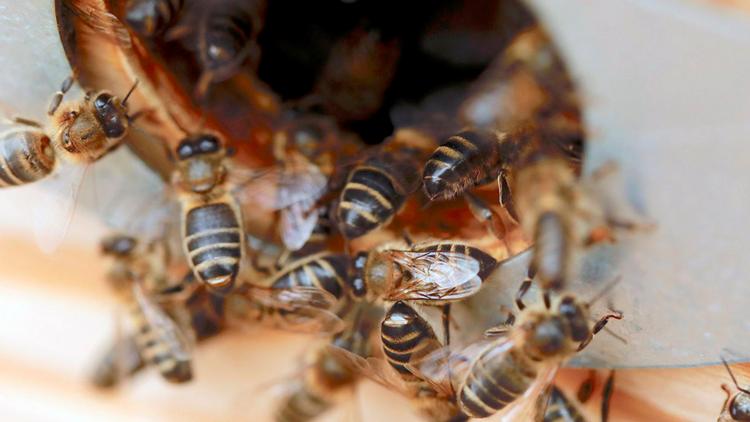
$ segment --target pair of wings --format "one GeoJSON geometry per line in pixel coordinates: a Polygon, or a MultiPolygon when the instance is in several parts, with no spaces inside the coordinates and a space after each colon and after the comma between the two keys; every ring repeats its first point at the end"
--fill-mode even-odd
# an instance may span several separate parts
{"type": "MultiPolygon", "coordinates": [[[[466,373],[474,363],[477,353],[487,348],[487,341],[472,345],[456,353],[445,346],[422,357],[412,357],[412,360],[420,362],[416,366],[406,365],[407,369],[447,400],[457,400],[457,395],[466,373]]],[[[538,376],[524,393],[488,420],[499,421],[543,421],[549,389],[559,368],[558,363],[547,363],[538,368],[538,376]]],[[[407,384],[385,360],[380,358],[364,358],[336,346],[328,345],[328,352],[338,357],[348,368],[389,389],[410,397],[414,396],[413,386],[407,384]]],[[[515,346],[513,340],[505,338],[491,342],[493,347],[491,351],[496,359],[503,359],[515,346]]]]}
{"type": "MultiPolygon", "coordinates": [[[[239,288],[236,294],[260,307],[274,310],[277,317],[270,321],[261,321],[269,324],[274,328],[295,332],[311,334],[311,333],[328,335],[337,333],[344,329],[345,323],[332,311],[338,300],[326,291],[317,288],[297,286],[286,288],[274,288],[257,286],[246,284],[239,288]]],[[[251,319],[252,315],[238,315],[238,320],[251,319]]]]}
{"type": "Polygon", "coordinates": [[[399,280],[398,284],[387,293],[386,300],[393,301],[453,301],[469,297],[478,292],[482,283],[481,279],[477,276],[480,270],[480,263],[468,254],[445,251],[388,250],[381,253],[387,254],[391,260],[400,266],[406,274],[399,280]]]}
{"type": "Polygon", "coordinates": [[[257,206],[268,211],[280,211],[279,229],[281,238],[286,248],[292,251],[300,249],[310,237],[318,221],[318,213],[315,208],[317,202],[326,192],[328,179],[317,166],[299,154],[292,155],[283,165],[257,170],[233,169],[230,173],[230,183],[236,186],[233,191],[238,201],[249,206],[257,206]]]}

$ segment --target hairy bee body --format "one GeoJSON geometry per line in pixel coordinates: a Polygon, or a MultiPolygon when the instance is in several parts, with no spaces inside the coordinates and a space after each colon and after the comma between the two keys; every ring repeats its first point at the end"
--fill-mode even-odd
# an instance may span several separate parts
{"type": "Polygon", "coordinates": [[[408,196],[418,188],[419,181],[416,175],[417,162],[415,155],[408,151],[384,151],[366,160],[351,171],[347,181],[341,193],[337,211],[337,217],[341,233],[348,239],[353,239],[364,235],[376,229],[387,225],[403,206],[408,196]]]}
{"type": "Polygon", "coordinates": [[[131,320],[135,328],[134,340],[145,363],[156,368],[165,379],[174,383],[183,383],[192,379],[192,367],[190,355],[184,356],[179,352],[172,349],[162,330],[158,327],[154,327],[148,320],[144,309],[135,301],[131,304],[129,312],[131,320]]]}
{"type": "Polygon", "coordinates": [[[49,138],[42,131],[30,130],[20,130],[6,132],[0,139],[0,187],[14,186],[37,181],[47,176],[53,171],[55,164],[55,154],[49,138]]]}
{"type": "Polygon", "coordinates": [[[534,146],[533,139],[526,133],[526,129],[522,128],[508,133],[481,129],[469,129],[452,136],[448,140],[435,150],[426,163],[422,174],[425,193],[432,200],[448,200],[477,185],[490,182],[503,172],[510,169],[522,160],[534,146]]]}
{"type": "Polygon", "coordinates": [[[560,389],[553,385],[551,389],[549,398],[547,402],[547,407],[543,418],[543,422],[585,422],[587,421],[573,403],[568,400],[560,389]]]}
{"type": "Polygon", "coordinates": [[[241,216],[238,205],[230,194],[226,193],[220,197],[206,203],[194,203],[192,199],[188,199],[183,203],[182,222],[183,247],[190,266],[197,278],[202,282],[210,286],[223,290],[231,289],[237,276],[244,248],[244,239],[241,216]]]}
{"type": "Polygon", "coordinates": [[[520,350],[512,350],[502,359],[498,359],[492,354],[494,346],[490,346],[485,352],[480,355],[467,375],[458,394],[458,401],[463,410],[472,417],[482,418],[492,415],[512,402],[525,393],[537,377],[537,363],[532,360],[520,350]]]}
{"type": "Polygon", "coordinates": [[[175,23],[185,4],[185,0],[130,0],[126,7],[126,14],[125,18],[127,22],[136,32],[145,37],[152,37],[163,32],[175,23]]]}
{"type": "Polygon", "coordinates": [[[292,262],[275,275],[271,283],[271,288],[314,287],[326,291],[337,298],[341,298],[345,291],[345,285],[347,278],[348,256],[322,252],[306,258],[292,262]]]}

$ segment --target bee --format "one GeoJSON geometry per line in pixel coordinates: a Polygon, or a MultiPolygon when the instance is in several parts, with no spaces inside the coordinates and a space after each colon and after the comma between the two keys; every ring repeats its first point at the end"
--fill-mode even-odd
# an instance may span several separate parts
{"type": "MultiPolygon", "coordinates": [[[[158,368],[163,378],[170,382],[181,383],[189,381],[192,377],[191,353],[194,336],[187,310],[179,304],[174,294],[179,291],[174,284],[163,280],[167,278],[166,267],[159,265],[160,261],[157,244],[141,245],[135,238],[124,235],[113,235],[102,240],[101,249],[103,254],[112,258],[113,262],[107,277],[111,285],[127,305],[130,324],[132,329],[132,340],[144,364],[158,368]],[[158,258],[150,259],[152,254],[158,258]]],[[[106,380],[101,365],[97,379],[106,380]]],[[[138,365],[128,364],[129,371],[135,371],[138,365]]]]}
{"type": "Polygon", "coordinates": [[[339,230],[346,239],[358,238],[374,230],[387,225],[403,206],[408,196],[419,188],[419,179],[416,171],[424,142],[431,142],[424,136],[415,131],[401,130],[394,135],[381,149],[361,163],[353,167],[341,192],[338,203],[336,215],[338,222],[339,230]]]}
{"type": "Polygon", "coordinates": [[[213,0],[207,1],[191,3],[186,14],[186,19],[167,33],[166,39],[173,40],[192,34],[189,40],[190,46],[196,50],[197,60],[202,72],[195,86],[195,96],[200,99],[205,96],[211,84],[221,82],[230,78],[237,74],[248,58],[256,68],[259,61],[260,51],[257,38],[263,26],[266,10],[266,0],[233,1],[227,0],[213,0]]]}
{"type": "Polygon", "coordinates": [[[314,288],[328,293],[338,300],[345,296],[347,286],[349,261],[349,256],[327,252],[321,252],[316,254],[291,262],[271,278],[270,286],[275,289],[286,289],[296,287],[314,288]]]}
{"type": "Polygon", "coordinates": [[[319,234],[325,234],[327,222],[320,218],[328,209],[323,206],[319,206],[318,201],[326,194],[335,156],[337,133],[332,121],[321,116],[297,113],[287,118],[273,138],[273,153],[276,163],[275,167],[247,172],[244,178],[250,182],[240,183],[242,188],[237,192],[241,202],[256,204],[265,209],[279,212],[279,220],[278,229],[281,240],[288,252],[298,251],[308,242],[315,231],[319,234]]]}
{"type": "Polygon", "coordinates": [[[590,302],[583,302],[571,295],[564,295],[556,298],[552,305],[525,308],[506,336],[496,340],[473,346],[473,357],[460,359],[452,370],[456,377],[457,402],[462,411],[470,417],[481,418],[500,412],[521,412],[525,410],[520,404],[534,402],[529,397],[536,398],[553,380],[558,368],[574,354],[584,349],[610,319],[622,319],[622,313],[614,312],[605,314],[591,327],[589,321],[590,302]]]}
{"type": "Polygon", "coordinates": [[[171,180],[176,188],[181,210],[181,236],[183,251],[197,280],[218,293],[228,293],[234,286],[245,251],[245,240],[241,208],[227,185],[226,149],[218,137],[209,133],[189,135],[180,142],[176,149],[176,169],[171,180]]]}
{"type": "Polygon", "coordinates": [[[367,377],[409,398],[418,412],[431,421],[455,422],[469,420],[458,407],[455,398],[455,393],[447,377],[440,378],[434,374],[429,377],[421,373],[419,368],[424,363],[423,359],[431,358],[443,348],[432,328],[411,306],[403,302],[396,302],[387,312],[381,324],[381,337],[385,359],[367,358],[355,354],[334,345],[329,346],[330,353],[335,356],[352,371],[367,377]]]}
{"type": "Polygon", "coordinates": [[[733,387],[726,384],[722,384],[722,389],[727,393],[727,397],[722,407],[721,413],[717,422],[744,421],[750,421],[750,391],[740,387],[731,369],[723,357],[722,362],[728,373],[733,383],[733,387]]]}
{"type": "Polygon", "coordinates": [[[89,92],[81,101],[62,102],[64,95],[72,88],[73,77],[66,79],[51,101],[48,111],[49,119],[49,130],[32,120],[17,117],[13,122],[19,126],[0,135],[2,146],[0,153],[0,187],[16,186],[37,181],[49,176],[55,168],[57,158],[61,157],[73,163],[88,164],[96,161],[119,146],[126,135],[133,117],[128,115],[127,101],[137,85],[137,81],[122,100],[107,91],[89,92]]]}
{"type": "Polygon", "coordinates": [[[491,182],[497,178],[501,187],[506,183],[504,174],[517,166],[520,161],[532,151],[539,148],[528,129],[521,128],[511,132],[504,132],[480,129],[466,129],[448,138],[430,157],[425,164],[422,175],[425,193],[430,200],[446,200],[451,199],[471,188],[491,182]]]}
{"type": "Polygon", "coordinates": [[[185,0],[129,0],[126,6],[125,20],[134,31],[145,37],[150,38],[163,33],[176,22],[185,5],[185,0]]]}
{"type": "Polygon", "coordinates": [[[513,175],[510,181],[510,188],[523,231],[533,240],[534,248],[532,268],[543,289],[560,291],[565,285],[566,281],[576,276],[578,257],[587,246],[605,241],[614,241],[613,230],[617,228],[632,230],[640,228],[647,229],[649,225],[638,221],[636,217],[626,214],[627,204],[616,204],[617,198],[613,197],[611,186],[606,185],[617,171],[613,163],[604,165],[590,176],[579,180],[565,159],[547,157],[534,160],[513,175]]]}
{"type": "MultiPolygon", "coordinates": [[[[330,353],[329,347],[322,347],[314,352],[310,363],[300,375],[301,379],[294,383],[276,408],[275,417],[276,422],[301,422],[313,420],[329,410],[342,401],[342,392],[351,392],[360,379],[360,374],[355,372],[336,354],[330,353]]],[[[337,347],[359,356],[366,358],[373,354],[373,345],[372,338],[383,312],[382,307],[371,303],[361,302],[354,304],[350,303],[341,313],[347,328],[333,337],[329,344],[333,347],[337,347]]]]}

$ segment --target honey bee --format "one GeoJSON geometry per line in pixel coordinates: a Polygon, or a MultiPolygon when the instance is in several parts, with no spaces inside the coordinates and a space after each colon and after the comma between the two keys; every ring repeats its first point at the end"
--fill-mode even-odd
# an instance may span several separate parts
{"type": "Polygon", "coordinates": [[[184,6],[185,0],[129,0],[126,6],[125,20],[134,31],[145,37],[150,38],[163,33],[176,22],[184,6]]]}
{"type": "Polygon", "coordinates": [[[176,151],[177,161],[172,180],[177,189],[178,201],[181,206],[181,235],[183,250],[196,279],[216,292],[227,294],[234,286],[245,251],[245,240],[242,215],[239,203],[227,186],[226,179],[227,173],[226,160],[227,152],[222,142],[214,135],[207,133],[189,135],[178,144],[176,151]]]}
{"type": "MultiPolygon", "coordinates": [[[[111,285],[127,306],[132,335],[132,340],[144,364],[157,368],[164,379],[174,383],[183,383],[192,379],[191,353],[194,337],[188,312],[175,298],[174,283],[165,282],[167,276],[157,244],[142,245],[133,237],[122,235],[114,235],[103,239],[101,246],[102,253],[112,258],[113,262],[107,277],[111,285]]],[[[99,368],[98,382],[108,381],[102,370],[106,364],[99,368]]],[[[134,364],[128,364],[129,371],[134,372],[138,366],[134,364]]],[[[124,342],[116,342],[115,346],[128,345],[128,339],[124,342]]]]}
{"type": "Polygon", "coordinates": [[[520,129],[509,133],[480,129],[467,129],[452,136],[433,153],[425,164],[422,177],[425,192],[430,200],[446,200],[451,199],[473,187],[491,182],[497,178],[503,183],[504,174],[516,166],[520,159],[536,146],[527,130],[520,129]]]}
{"type": "Polygon", "coordinates": [[[556,297],[550,308],[546,306],[525,309],[506,337],[475,346],[471,359],[459,359],[453,370],[457,377],[457,402],[462,411],[471,417],[484,418],[501,411],[510,413],[528,411],[519,404],[533,402],[552,381],[560,365],[589,344],[595,334],[604,328],[609,319],[622,319],[622,314],[618,312],[607,313],[591,327],[589,321],[589,303],[581,301],[571,295],[556,297]],[[498,386],[502,389],[486,389],[488,385],[498,386]]]}
{"type": "Polygon", "coordinates": [[[286,289],[296,287],[314,288],[328,293],[338,300],[344,296],[347,287],[349,256],[327,252],[321,252],[316,254],[291,262],[271,278],[270,286],[275,289],[286,289]]]}
{"type": "Polygon", "coordinates": [[[722,389],[727,393],[727,397],[722,407],[721,413],[717,422],[744,421],[750,420],[750,391],[740,387],[731,369],[723,357],[722,362],[730,376],[733,386],[723,384],[722,389]]]}
{"type": "Polygon", "coordinates": [[[369,358],[357,355],[335,345],[329,345],[329,353],[335,356],[352,371],[367,377],[409,398],[419,413],[431,421],[464,421],[469,419],[457,406],[455,399],[455,393],[447,377],[438,378],[434,373],[429,378],[419,371],[424,359],[433,357],[443,346],[437,338],[431,326],[410,306],[403,302],[397,302],[387,312],[381,324],[381,337],[385,359],[369,358]]]}
{"type": "MultiPolygon", "coordinates": [[[[276,422],[301,422],[313,420],[343,401],[343,393],[352,393],[361,375],[353,371],[350,367],[340,360],[340,356],[330,353],[329,347],[323,347],[313,352],[311,362],[301,375],[301,379],[293,383],[276,408],[275,417],[276,422]]],[[[372,355],[373,349],[372,337],[377,327],[377,323],[382,317],[382,307],[366,302],[360,302],[346,307],[341,313],[347,328],[333,337],[329,344],[364,358],[372,355]]]]}
{"type": "Polygon", "coordinates": [[[93,163],[120,145],[128,130],[133,117],[128,115],[127,101],[137,85],[137,81],[122,100],[107,91],[90,92],[80,101],[62,102],[64,96],[72,86],[73,78],[67,78],[53,98],[48,109],[49,121],[49,128],[45,130],[41,123],[18,117],[12,121],[20,126],[0,135],[3,147],[0,153],[0,187],[15,186],[37,181],[50,175],[54,169],[57,157],[62,157],[70,162],[84,164],[93,163]]]}
{"type": "Polygon", "coordinates": [[[532,268],[543,289],[561,290],[567,281],[576,276],[578,256],[589,245],[614,239],[613,232],[617,227],[632,230],[640,228],[647,229],[649,225],[638,221],[636,217],[624,214],[626,204],[615,205],[617,198],[612,197],[611,186],[606,185],[616,169],[613,163],[607,164],[586,178],[579,180],[566,160],[558,158],[541,158],[530,163],[514,174],[510,181],[510,188],[523,231],[533,240],[535,250],[532,262],[532,268]]]}
{"type": "Polygon", "coordinates": [[[415,244],[405,249],[400,249],[393,245],[384,245],[369,252],[359,252],[354,261],[355,276],[350,279],[349,286],[352,295],[356,298],[365,298],[369,300],[404,301],[432,305],[441,304],[471,296],[481,287],[481,282],[495,267],[497,262],[494,258],[477,248],[459,242],[444,241],[415,244]]]}
{"type": "Polygon", "coordinates": [[[262,28],[266,11],[266,1],[262,0],[233,1],[227,0],[213,0],[191,3],[183,22],[171,29],[166,36],[169,41],[189,35],[191,47],[196,49],[197,59],[202,71],[195,88],[195,96],[200,99],[205,96],[211,84],[225,81],[238,73],[245,62],[251,60],[254,67],[258,64],[260,53],[257,38],[262,28]]]}
{"type": "Polygon", "coordinates": [[[416,172],[423,145],[431,140],[415,131],[401,130],[388,140],[381,149],[351,170],[339,198],[336,215],[340,231],[346,239],[358,238],[374,230],[387,225],[403,206],[408,196],[419,188],[419,180],[416,172]]]}

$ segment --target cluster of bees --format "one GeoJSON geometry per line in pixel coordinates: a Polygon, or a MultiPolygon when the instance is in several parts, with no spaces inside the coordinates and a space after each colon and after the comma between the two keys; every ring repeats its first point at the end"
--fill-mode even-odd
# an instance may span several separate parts
{"type": "MultiPolygon", "coordinates": [[[[343,114],[370,115],[382,102],[398,56],[395,43],[370,32],[357,32],[331,51],[341,53],[330,60],[312,98],[293,105],[276,122],[272,146],[275,164],[267,168],[249,168],[234,160],[229,140],[206,128],[186,135],[169,154],[174,162],[167,208],[145,218],[157,232],[118,232],[101,240],[101,250],[111,263],[106,279],[128,310],[130,331],[116,340],[95,371],[94,384],[109,388],[146,367],[155,368],[168,382],[181,383],[192,380],[192,345],[222,332],[234,324],[260,324],[329,338],[326,344],[308,354],[309,362],[277,405],[276,420],[291,422],[312,420],[330,410],[364,377],[404,394],[428,421],[456,421],[500,415],[520,420],[584,420],[574,404],[554,385],[556,370],[587,346],[610,320],[624,318],[618,310],[592,316],[591,305],[617,283],[585,299],[568,291],[569,282],[579,275],[580,257],[590,245],[615,240],[615,231],[636,229],[640,223],[621,219],[611,193],[600,186],[616,169],[610,164],[586,177],[580,177],[585,135],[575,88],[547,36],[538,26],[528,25],[517,33],[454,111],[458,129],[433,129],[418,125],[397,127],[380,145],[363,149],[341,122],[343,114]],[[451,332],[459,329],[450,311],[481,291],[507,258],[528,247],[533,255],[526,280],[503,280],[518,287],[515,311],[498,309],[503,321],[464,345],[452,342],[451,332]],[[478,224],[492,241],[505,247],[503,254],[449,234],[450,228],[478,224]],[[248,208],[261,208],[276,215],[267,233],[251,233],[246,226],[248,208]],[[401,219],[407,214],[435,214],[439,224],[415,234],[401,219]],[[444,203],[463,210],[457,214],[444,213],[444,203]],[[527,293],[534,291],[540,299],[527,306],[527,293]],[[522,238],[520,249],[508,243],[513,236],[522,238]]],[[[0,186],[19,186],[52,176],[60,161],[89,165],[125,143],[140,113],[130,113],[128,100],[137,83],[121,98],[107,91],[88,92],[81,100],[63,101],[74,80],[68,78],[50,103],[48,125],[15,117],[15,127],[0,138],[0,186]]],[[[213,85],[257,66],[261,51],[257,39],[264,27],[265,1],[228,2],[190,14],[183,10],[193,3],[180,0],[130,0],[121,25],[94,25],[113,34],[134,32],[144,39],[192,39],[201,71],[195,83],[195,98],[205,97],[213,85]]],[[[748,420],[750,395],[735,382],[722,412],[722,420],[748,420]]],[[[611,374],[603,389],[602,420],[606,419],[614,378],[611,374]]],[[[90,22],[97,15],[79,8],[77,15],[90,22]]],[[[591,395],[591,381],[579,396],[581,402],[591,395]]]]}

